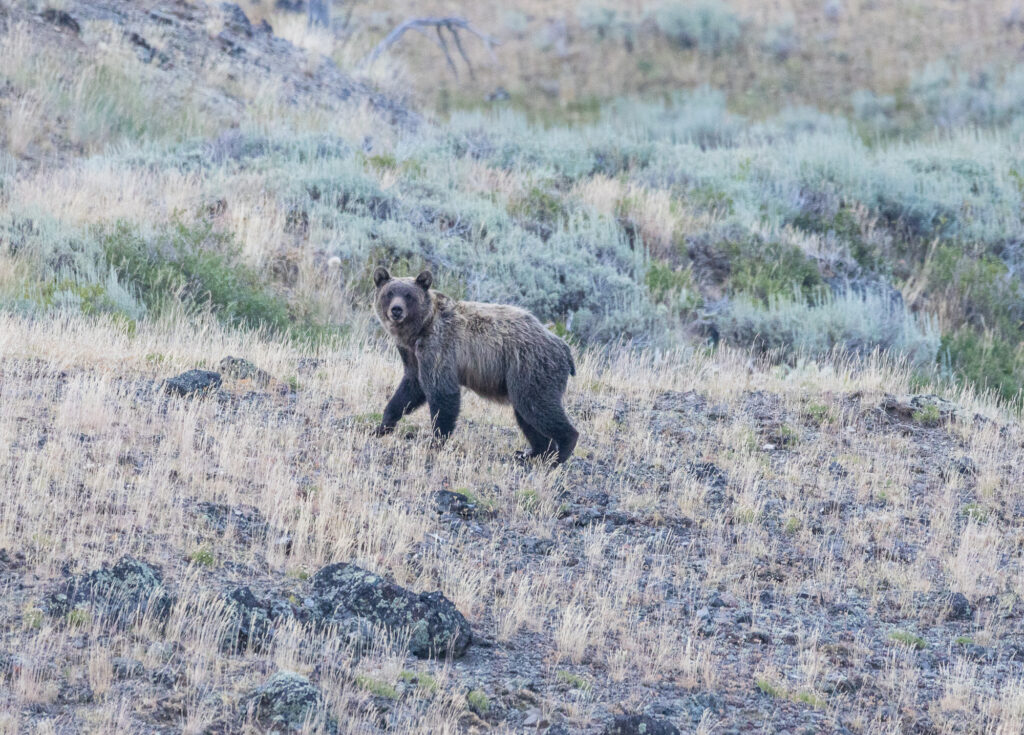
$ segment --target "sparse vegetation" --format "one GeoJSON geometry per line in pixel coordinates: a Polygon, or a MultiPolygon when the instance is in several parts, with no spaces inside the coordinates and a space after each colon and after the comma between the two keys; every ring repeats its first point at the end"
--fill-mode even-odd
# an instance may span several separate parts
{"type": "Polygon", "coordinates": [[[357,63],[404,17],[453,12],[438,2],[340,3],[330,28],[313,28],[285,2],[190,3],[65,0],[53,6],[0,2],[0,704],[0,732],[271,731],[334,732],[600,731],[628,710],[691,731],[1012,733],[1023,731],[1016,633],[1024,596],[1019,520],[1024,255],[1023,75],[1006,64],[1020,47],[1020,13],[983,3],[661,0],[510,5],[484,0],[463,12],[500,42],[494,63],[471,41],[452,76],[435,44],[409,35],[366,69],[357,63]],[[577,367],[566,402],[582,433],[576,458],[556,471],[512,460],[508,438],[520,435],[511,413],[464,394],[459,428],[445,447],[432,447],[428,412],[410,413],[391,437],[370,436],[401,374],[368,306],[376,263],[402,274],[432,268],[436,287],[455,297],[525,306],[571,344],[577,367]],[[244,356],[268,381],[228,374],[199,395],[167,395],[168,378],[191,369],[219,370],[224,355],[244,356]],[[329,568],[365,596],[333,598],[322,589],[329,568]]]}
{"type": "Polygon", "coordinates": [[[476,714],[482,716],[487,714],[490,709],[490,700],[484,692],[478,689],[467,692],[466,698],[467,704],[470,710],[476,714]]]}
{"type": "Polygon", "coordinates": [[[927,643],[922,637],[907,631],[897,630],[889,633],[889,640],[896,642],[917,650],[922,650],[927,647],[927,643]]]}
{"type": "Polygon", "coordinates": [[[217,560],[212,550],[206,547],[200,547],[191,552],[188,557],[191,563],[203,567],[211,567],[215,565],[217,560]]]}
{"type": "Polygon", "coordinates": [[[398,699],[398,693],[394,686],[378,679],[365,675],[357,675],[354,680],[356,685],[373,696],[391,700],[398,699]]]}

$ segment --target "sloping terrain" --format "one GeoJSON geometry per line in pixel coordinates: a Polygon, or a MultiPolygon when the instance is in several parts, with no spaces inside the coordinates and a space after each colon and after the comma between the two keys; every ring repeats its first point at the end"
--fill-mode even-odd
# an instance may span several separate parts
{"type": "Polygon", "coordinates": [[[521,440],[508,413],[471,398],[453,441],[440,453],[427,449],[425,415],[414,415],[386,440],[369,436],[399,370],[376,340],[316,354],[217,330],[154,329],[141,336],[82,320],[33,321],[5,317],[0,328],[3,603],[4,726],[10,730],[235,732],[260,715],[252,694],[279,670],[307,677],[328,714],[347,732],[603,732],[616,715],[643,711],[698,732],[1016,732],[1022,727],[1020,542],[1021,428],[964,394],[955,406],[935,397],[901,404],[907,375],[882,366],[751,370],[740,355],[643,357],[583,355],[567,401],[583,435],[576,460],[554,472],[511,459],[521,440]],[[469,622],[473,643],[455,660],[407,655],[382,628],[323,627],[318,569],[336,562],[354,563],[417,593],[440,591],[469,622]],[[278,380],[222,376],[220,388],[191,398],[168,394],[162,380],[182,368],[213,364],[227,354],[248,357],[278,380]],[[116,581],[129,556],[153,567],[161,583],[108,582],[100,594],[70,593],[69,581],[108,565],[116,581]]]}
{"type": "Polygon", "coordinates": [[[1020,392],[1024,379],[1023,77],[1013,64],[1024,28],[1013,3],[693,0],[657,3],[345,3],[327,31],[306,26],[302,2],[0,2],[0,732],[670,733],[1017,733],[1024,730],[1024,670],[1020,392]],[[508,410],[468,396],[455,436],[441,451],[431,448],[425,411],[382,440],[370,435],[401,370],[369,307],[375,264],[403,274],[428,266],[448,295],[524,305],[570,342],[579,368],[566,400],[582,436],[575,458],[558,470],[514,460],[523,440],[508,410]],[[454,82],[433,39],[410,35],[369,68],[359,60],[404,17],[459,12],[501,40],[494,66],[471,38],[454,82]]]}

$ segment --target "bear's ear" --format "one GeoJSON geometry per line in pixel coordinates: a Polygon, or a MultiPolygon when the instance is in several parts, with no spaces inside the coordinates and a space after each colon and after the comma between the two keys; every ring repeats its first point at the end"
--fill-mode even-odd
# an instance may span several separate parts
{"type": "Polygon", "coordinates": [[[423,270],[416,278],[415,282],[424,290],[429,290],[432,283],[432,273],[428,270],[423,270]]]}
{"type": "Polygon", "coordinates": [[[391,279],[391,275],[386,268],[379,266],[373,271],[373,279],[376,287],[379,288],[385,283],[391,279]]]}

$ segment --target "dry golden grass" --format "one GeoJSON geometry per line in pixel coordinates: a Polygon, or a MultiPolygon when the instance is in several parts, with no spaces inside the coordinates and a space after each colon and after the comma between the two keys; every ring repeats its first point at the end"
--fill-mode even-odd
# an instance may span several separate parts
{"type": "MultiPolygon", "coordinates": [[[[941,648],[952,633],[934,602],[944,590],[962,591],[980,606],[970,634],[997,647],[1015,625],[983,602],[987,595],[1024,595],[1021,561],[1005,552],[1021,533],[1002,509],[1012,507],[1021,470],[1006,461],[1021,433],[997,408],[968,394],[956,396],[967,418],[978,411],[993,420],[974,431],[889,427],[875,409],[883,392],[905,390],[906,374],[880,364],[761,369],[739,355],[580,355],[568,402],[583,432],[577,460],[554,472],[519,467],[509,459],[520,439],[507,412],[469,396],[456,434],[442,451],[428,449],[426,415],[416,414],[393,438],[373,439],[368,433],[398,371],[383,342],[367,337],[311,357],[284,343],[224,331],[215,325],[147,324],[131,337],[115,325],[72,318],[27,320],[4,314],[0,323],[0,548],[24,552],[23,591],[5,596],[0,617],[21,663],[9,677],[4,706],[35,726],[32,707],[58,702],[91,730],[171,719],[198,733],[276,668],[315,672],[332,710],[368,724],[374,719],[371,696],[354,684],[343,644],[293,624],[282,627],[266,654],[223,655],[216,646],[227,620],[218,595],[224,585],[241,583],[302,599],[305,575],[333,561],[354,561],[417,590],[441,589],[470,620],[477,635],[522,658],[517,665],[538,678],[544,708],[576,726],[595,724],[617,702],[641,704],[665,685],[744,698],[757,677],[776,678],[786,695],[776,707],[822,709],[825,723],[855,723],[855,732],[889,733],[871,690],[831,696],[823,684],[834,671],[865,676],[867,657],[890,654],[874,686],[906,712],[929,713],[951,734],[962,721],[978,731],[1011,732],[1021,718],[1019,683],[951,655],[935,700],[919,694],[917,655],[890,648],[890,629],[915,629],[941,648]],[[41,614],[44,592],[68,562],[75,571],[93,569],[128,553],[160,565],[180,600],[165,630],[116,631],[100,618],[71,623],[41,614]],[[293,396],[250,394],[251,386],[227,381],[224,399],[163,400],[152,381],[197,365],[212,365],[225,354],[243,355],[278,377],[296,376],[301,387],[293,396]],[[251,545],[212,533],[192,509],[202,500],[252,508],[295,540],[289,554],[270,536],[251,545]],[[137,657],[150,670],[174,661],[183,671],[178,696],[133,696],[133,686],[111,675],[114,656],[137,657]],[[865,605],[855,643],[841,644],[833,625],[787,609],[809,594],[823,606],[853,602],[865,605]],[[443,487],[469,490],[493,511],[488,519],[453,526],[432,512],[432,492],[443,487]],[[773,643],[766,647],[725,623],[708,639],[698,601],[715,589],[730,615],[745,608],[773,643]],[[564,503],[592,504],[591,492],[607,492],[628,523],[575,527],[564,503]],[[697,391],[724,419],[650,410],[665,391],[697,391]],[[711,461],[730,477],[725,502],[685,469],[689,460],[711,461]],[[765,414],[790,426],[800,439],[790,450],[765,450],[765,414]],[[579,697],[547,684],[567,665],[594,683],[579,697]],[[987,491],[941,469],[960,453],[973,458],[987,491]],[[552,540],[549,556],[523,555],[518,545],[528,536],[552,540]],[[69,706],[66,691],[88,685],[92,700],[69,706]],[[337,650],[338,670],[315,668],[327,649],[337,650]],[[213,554],[212,568],[188,563],[199,547],[213,554]],[[861,653],[838,665],[831,652],[839,644],[861,653]],[[850,473],[838,481],[825,468],[834,459],[850,473]],[[829,407],[811,412],[821,425],[802,419],[811,403],[829,407]],[[896,539],[914,549],[910,557],[891,550],[896,539]],[[843,511],[820,510],[834,500],[853,503],[843,511]],[[322,360],[312,370],[298,368],[304,356],[322,360]],[[680,422],[693,429],[693,439],[679,441],[680,422]]],[[[425,664],[439,688],[406,695],[393,706],[405,732],[452,732],[467,724],[463,691],[480,685],[503,707],[501,655],[466,665],[425,664]]],[[[383,642],[353,672],[394,686],[413,662],[383,642]]]]}
{"type": "MultiPolygon", "coordinates": [[[[909,391],[910,374],[879,359],[862,364],[837,360],[768,367],[737,353],[583,352],[567,401],[583,435],[575,461],[555,471],[517,465],[509,457],[522,440],[508,411],[468,395],[456,435],[441,451],[429,448],[426,412],[411,416],[393,438],[368,435],[398,376],[397,359],[349,288],[355,273],[324,272],[318,261],[334,235],[312,225],[300,244],[285,228],[287,207],[260,173],[189,173],[99,156],[24,169],[1,193],[0,206],[81,227],[121,219],[148,228],[225,198],[214,224],[234,237],[248,262],[265,270],[290,257],[297,266],[291,295],[351,329],[348,342],[318,352],[173,313],[136,327],[57,314],[33,319],[0,313],[0,548],[25,558],[0,571],[0,732],[180,730],[201,733],[243,702],[245,694],[278,668],[309,674],[350,733],[378,727],[378,702],[356,676],[402,689],[389,714],[392,732],[515,731],[515,714],[529,706],[581,730],[597,731],[613,712],[710,692],[724,704],[689,723],[702,733],[772,721],[882,735],[929,717],[936,733],[1014,733],[1024,726],[1024,684],[1013,661],[1024,583],[1019,423],[1003,406],[966,391],[951,395],[962,411],[958,422],[933,428],[887,418],[878,407],[883,394],[909,391]],[[336,560],[357,563],[418,591],[441,590],[468,618],[482,644],[461,662],[414,661],[383,637],[358,661],[339,637],[292,622],[279,626],[268,651],[226,655],[217,646],[228,622],[220,592],[239,583],[301,606],[311,572],[336,560]],[[127,553],[158,564],[180,600],[163,630],[151,620],[121,631],[102,618],[58,619],[46,615],[45,595],[65,573],[92,570],[127,553]],[[228,380],[221,397],[164,399],[160,380],[231,354],[245,357],[298,390],[287,395],[228,380]],[[253,542],[213,532],[195,510],[202,501],[252,509],[277,532],[253,542]],[[487,512],[467,522],[437,516],[432,494],[442,488],[470,492],[487,512]],[[170,687],[119,678],[114,661],[123,656],[173,678],[170,687]],[[976,608],[969,621],[947,622],[942,606],[949,592],[963,592],[976,608]],[[497,712],[486,725],[466,712],[466,691],[485,690],[497,712]],[[694,410],[654,407],[690,390],[703,401],[694,410]],[[888,637],[909,630],[928,643],[921,653],[888,637]],[[692,464],[708,462],[728,478],[719,488],[692,464]],[[434,677],[436,689],[403,684],[410,670],[434,677]],[[953,642],[961,634],[992,652],[987,660],[953,642]],[[835,689],[836,676],[866,680],[860,688],[835,689]],[[974,462],[972,474],[949,469],[962,456],[974,462]],[[550,541],[548,554],[520,549],[550,541]],[[762,678],[776,694],[754,689],[762,678]]],[[[639,52],[654,60],[657,78],[644,80],[631,53],[578,32],[575,4],[520,3],[527,24],[520,33],[487,25],[511,23],[499,4],[408,3],[356,7],[350,40],[308,31],[301,16],[280,15],[269,1],[245,7],[303,48],[350,66],[396,22],[413,13],[460,12],[505,38],[494,69],[470,45],[479,76],[460,91],[473,96],[502,84],[516,91],[557,83],[561,102],[710,81],[757,95],[799,75],[792,98],[838,99],[856,85],[890,90],[955,42],[963,60],[993,58],[1012,43],[999,21],[1011,4],[848,2],[838,23],[825,23],[817,1],[765,4],[737,0],[733,5],[760,28],[793,14],[808,57],[768,65],[753,47],[713,66],[652,40],[639,52]],[[559,18],[570,30],[563,57],[534,43],[559,18]]],[[[82,35],[102,52],[81,68],[60,64],[59,48],[39,43],[36,29],[14,24],[0,41],[0,72],[18,87],[0,108],[6,149],[29,158],[53,143],[56,128],[84,151],[105,151],[118,138],[104,127],[85,130],[53,115],[62,105],[87,119],[99,70],[128,68],[123,42],[109,25],[94,21],[82,35]]],[[[297,106],[282,102],[282,82],[276,77],[233,79],[229,67],[213,64],[196,83],[200,97],[231,94],[251,131],[320,131],[394,151],[393,133],[368,106],[297,106]]],[[[666,257],[686,235],[714,224],[715,212],[691,211],[667,191],[595,175],[575,183],[572,200],[609,216],[630,218],[652,253],[666,257]]],[[[371,79],[410,80],[431,97],[446,72],[435,47],[413,36],[369,73],[371,79]]],[[[451,167],[466,190],[507,204],[522,200],[537,183],[528,173],[497,170],[468,159],[451,167]]],[[[26,263],[0,248],[0,295],[18,294],[27,282],[26,263]]],[[[194,103],[179,133],[219,130],[223,108],[194,103]]],[[[144,122],[152,115],[150,77],[130,77],[144,122]]],[[[819,239],[786,230],[778,237],[812,256],[823,253],[819,239]]],[[[396,182],[394,168],[368,169],[384,190],[396,182]]]]}
{"type": "Polygon", "coordinates": [[[727,4],[746,22],[746,40],[738,49],[715,59],[680,51],[648,30],[643,22],[649,10],[662,3],[609,0],[602,2],[518,2],[513,6],[493,0],[469,3],[446,0],[389,0],[383,3],[357,4],[341,13],[350,22],[339,38],[308,31],[304,16],[276,11],[272,4],[247,1],[241,4],[251,18],[266,18],[280,34],[302,47],[337,58],[344,68],[350,68],[394,27],[409,17],[460,14],[501,41],[494,61],[476,39],[467,36],[463,43],[475,69],[472,80],[460,61],[460,78],[454,78],[433,39],[410,32],[368,72],[377,81],[413,86],[421,99],[433,103],[477,104],[499,85],[511,91],[526,108],[544,108],[640,93],[658,93],[705,83],[730,91],[734,105],[757,114],[788,104],[847,105],[850,92],[867,87],[884,94],[897,90],[931,61],[944,59],[969,70],[1015,57],[1019,43],[1019,29],[1005,22],[1016,8],[1015,0],[850,0],[842,2],[838,18],[829,18],[823,0],[789,0],[772,4],[751,0],[729,0],[727,4]],[[580,16],[588,7],[613,9],[619,18],[640,26],[631,46],[618,39],[596,43],[597,35],[581,27],[580,16]],[[781,62],[760,47],[766,33],[779,26],[791,26],[798,42],[793,54],[781,62]]]}

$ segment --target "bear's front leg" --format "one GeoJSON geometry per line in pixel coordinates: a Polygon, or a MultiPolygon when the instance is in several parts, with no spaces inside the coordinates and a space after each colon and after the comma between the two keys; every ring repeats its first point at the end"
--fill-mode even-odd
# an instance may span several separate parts
{"type": "Polygon", "coordinates": [[[435,440],[439,444],[443,444],[452,432],[456,423],[460,408],[461,398],[460,391],[456,388],[455,392],[437,392],[433,395],[428,397],[429,406],[435,440]]]}
{"type": "Polygon", "coordinates": [[[453,344],[444,345],[442,340],[433,339],[420,342],[417,346],[415,355],[418,365],[419,382],[427,398],[433,427],[434,443],[443,444],[454,429],[460,408],[461,396],[453,344]]]}
{"type": "Polygon", "coordinates": [[[382,436],[391,433],[402,417],[418,408],[426,402],[426,397],[416,376],[405,375],[399,385],[394,395],[389,401],[384,410],[381,423],[374,431],[375,435],[382,436]]]}

